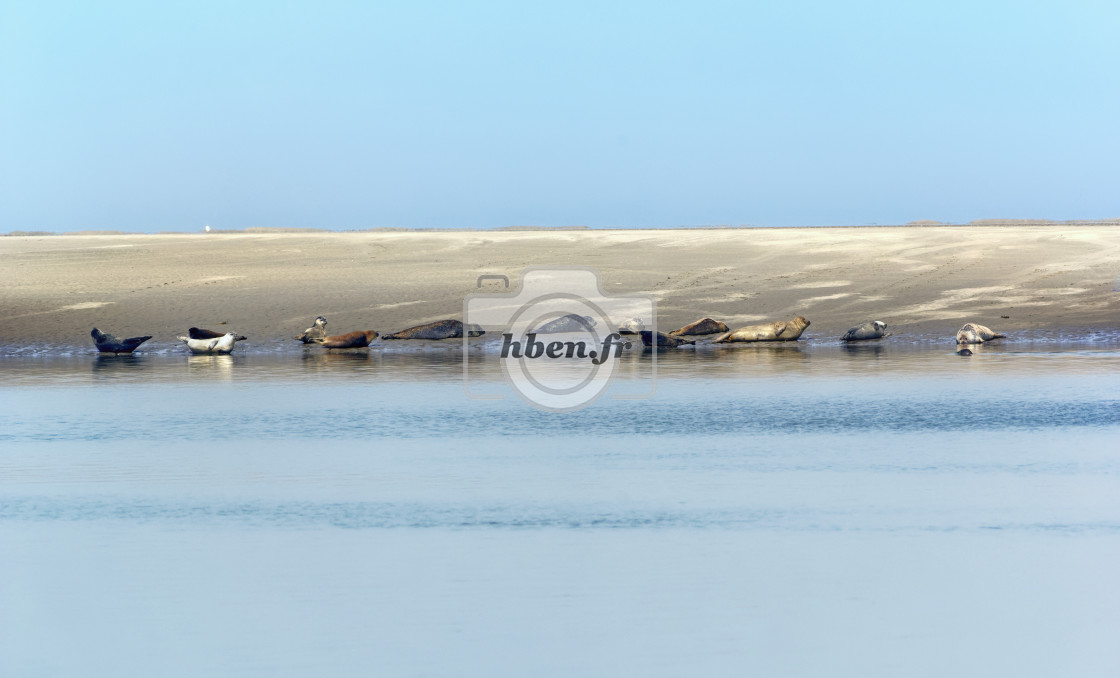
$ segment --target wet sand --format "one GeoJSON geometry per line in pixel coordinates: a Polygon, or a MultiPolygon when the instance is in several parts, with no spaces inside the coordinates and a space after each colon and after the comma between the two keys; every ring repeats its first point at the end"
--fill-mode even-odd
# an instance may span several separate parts
{"type": "MultiPolygon", "coordinates": [[[[475,291],[479,274],[506,274],[514,285],[525,266],[587,266],[599,269],[606,294],[650,293],[657,301],[659,327],[667,330],[708,315],[734,326],[804,315],[813,322],[805,336],[839,336],[845,329],[870,319],[884,320],[894,332],[951,337],[963,322],[978,322],[1008,333],[1061,330],[1111,332],[1120,328],[1120,229],[1112,226],[996,226],[570,231],[365,232],[30,236],[0,238],[0,351],[31,345],[85,345],[92,326],[122,336],[154,334],[154,342],[171,341],[190,326],[234,329],[259,342],[284,342],[307,327],[317,314],[328,317],[332,334],[371,328],[383,334],[444,317],[461,317],[464,296],[475,291]]],[[[486,283],[483,291],[501,291],[501,283],[486,283]]]]}

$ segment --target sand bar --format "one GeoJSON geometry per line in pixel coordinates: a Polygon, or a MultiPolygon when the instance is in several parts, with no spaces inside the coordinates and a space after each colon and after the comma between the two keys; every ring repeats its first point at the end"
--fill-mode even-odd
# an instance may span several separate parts
{"type": "Polygon", "coordinates": [[[975,321],[1009,332],[1064,329],[1113,332],[1120,328],[1120,227],[1058,226],[901,227],[567,231],[359,232],[32,236],[0,237],[0,352],[31,344],[85,345],[94,326],[121,336],[149,334],[166,343],[191,326],[234,329],[261,343],[285,341],[305,328],[316,315],[326,315],[334,332],[371,329],[386,333],[444,317],[461,317],[464,295],[474,291],[480,274],[505,274],[515,284],[525,266],[576,265],[599,269],[606,293],[649,293],[656,298],[661,328],[677,327],[707,314],[734,326],[804,314],[813,323],[806,336],[838,336],[849,327],[869,319],[883,319],[897,332],[950,337],[963,322],[975,321]]]}

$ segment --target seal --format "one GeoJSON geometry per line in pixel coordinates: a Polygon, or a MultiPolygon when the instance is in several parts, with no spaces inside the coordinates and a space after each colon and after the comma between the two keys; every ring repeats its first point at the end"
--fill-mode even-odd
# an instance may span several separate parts
{"type": "Polygon", "coordinates": [[[238,335],[231,332],[215,338],[198,339],[194,338],[181,336],[176,337],[185,344],[192,354],[228,354],[232,352],[238,339],[238,335]]]}
{"type": "Polygon", "coordinates": [[[700,336],[721,333],[725,333],[729,331],[728,326],[722,322],[706,317],[673,331],[667,333],[674,336],[700,336]]]}
{"type": "Polygon", "coordinates": [[[891,333],[886,331],[887,325],[881,321],[870,321],[849,329],[840,339],[844,341],[856,341],[877,339],[891,336],[891,333]]]}
{"type": "MultiPolygon", "coordinates": [[[[463,338],[464,325],[460,320],[446,319],[406,329],[383,337],[383,339],[412,339],[439,340],[451,338],[463,338]]],[[[468,337],[481,336],[485,332],[477,325],[473,324],[466,327],[468,337]]]]}
{"type": "Polygon", "coordinates": [[[972,356],[973,352],[967,348],[962,348],[956,351],[956,355],[964,357],[972,356]]]}
{"type": "Polygon", "coordinates": [[[123,353],[130,354],[143,343],[152,338],[152,336],[134,337],[121,340],[111,334],[102,332],[96,328],[92,328],[91,335],[99,352],[104,353],[111,353],[118,354],[123,353]]]}
{"type": "Polygon", "coordinates": [[[645,329],[645,323],[639,318],[635,317],[620,324],[617,332],[621,335],[631,335],[638,334],[645,329]]]}
{"type": "Polygon", "coordinates": [[[967,323],[956,333],[956,344],[979,344],[993,339],[1006,338],[1006,335],[994,331],[984,326],[973,323],[967,323]]]}
{"type": "Polygon", "coordinates": [[[721,335],[712,341],[715,343],[759,342],[776,341],[790,341],[797,340],[810,323],[805,317],[799,316],[789,321],[777,321],[763,324],[744,327],[721,335]]]}
{"type": "Polygon", "coordinates": [[[656,347],[663,348],[675,348],[684,345],[690,345],[695,344],[695,340],[687,340],[660,332],[655,333],[651,331],[641,331],[640,334],[644,346],[648,347],[652,347],[656,341],[656,347]]]}
{"type": "Polygon", "coordinates": [[[314,321],[312,327],[306,329],[302,334],[295,337],[295,339],[305,344],[313,343],[317,339],[327,336],[325,329],[327,322],[324,316],[317,316],[314,321]]]}
{"type": "MultiPolygon", "coordinates": [[[[188,331],[189,338],[194,339],[213,339],[223,337],[226,333],[212,331],[195,327],[191,327],[188,331]]],[[[247,337],[240,335],[236,335],[236,341],[243,341],[247,340],[247,337]]]]}
{"type": "Polygon", "coordinates": [[[379,335],[376,331],[369,330],[365,331],[356,331],[341,335],[326,336],[314,340],[314,342],[321,345],[326,348],[331,349],[360,348],[367,347],[372,340],[379,335]]]}
{"type": "Polygon", "coordinates": [[[581,316],[574,314],[568,314],[545,323],[535,330],[527,332],[531,334],[548,334],[572,332],[580,332],[591,331],[597,323],[591,316],[581,316]]]}

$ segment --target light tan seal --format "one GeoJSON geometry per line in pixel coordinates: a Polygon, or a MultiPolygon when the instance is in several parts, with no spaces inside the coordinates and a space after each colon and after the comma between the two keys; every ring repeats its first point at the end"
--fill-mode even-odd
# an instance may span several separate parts
{"type": "Polygon", "coordinates": [[[326,336],[314,340],[313,342],[321,345],[326,348],[331,349],[361,348],[367,347],[372,340],[379,335],[376,331],[369,330],[365,331],[356,331],[341,335],[326,336]]]}
{"type": "Polygon", "coordinates": [[[674,336],[699,336],[729,332],[728,326],[722,322],[707,317],[696,321],[681,328],[669,332],[668,334],[674,336]]]}
{"type": "Polygon", "coordinates": [[[967,323],[956,333],[956,344],[979,344],[993,339],[1006,338],[1006,335],[994,331],[984,326],[973,323],[967,323]]]}
{"type": "Polygon", "coordinates": [[[325,329],[328,321],[322,316],[317,316],[314,321],[312,327],[307,328],[302,334],[295,337],[295,339],[305,344],[313,343],[317,340],[327,336],[325,329]]]}
{"type": "Polygon", "coordinates": [[[789,321],[778,321],[757,325],[748,326],[726,333],[714,339],[712,343],[764,342],[777,341],[790,341],[797,340],[810,323],[805,317],[799,316],[789,321]]]}

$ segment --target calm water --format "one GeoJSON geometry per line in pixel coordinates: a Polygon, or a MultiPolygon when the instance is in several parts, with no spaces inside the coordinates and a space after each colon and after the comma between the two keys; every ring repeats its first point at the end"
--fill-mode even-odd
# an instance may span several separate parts
{"type": "MultiPolygon", "coordinates": [[[[956,357],[951,346],[882,345],[851,350],[822,345],[691,350],[658,359],[655,396],[647,400],[602,400],[586,410],[563,415],[536,411],[517,399],[478,401],[467,398],[457,351],[134,356],[8,357],[0,367],[0,676],[708,676],[1120,676],[1120,345],[1099,343],[984,346],[970,359],[956,357]]],[[[638,392],[648,383],[650,357],[632,354],[624,358],[618,388],[638,392]]],[[[504,388],[493,356],[480,355],[470,385],[501,393],[504,388]]]]}

